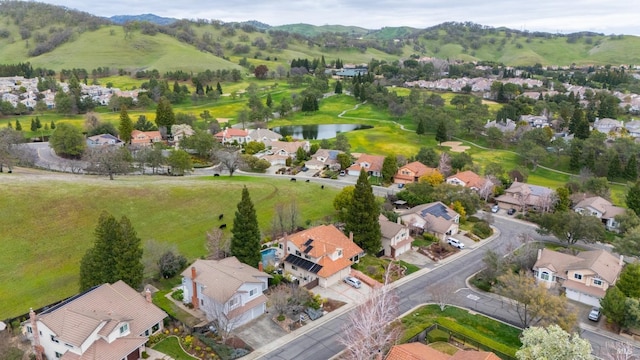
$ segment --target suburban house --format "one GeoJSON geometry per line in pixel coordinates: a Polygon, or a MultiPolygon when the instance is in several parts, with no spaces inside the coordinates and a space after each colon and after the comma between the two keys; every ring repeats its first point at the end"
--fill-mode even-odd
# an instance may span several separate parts
{"type": "Polygon", "coordinates": [[[347,174],[354,176],[359,176],[361,169],[363,168],[367,171],[368,175],[373,176],[380,177],[385,156],[370,155],[368,154],[361,154],[355,162],[354,164],[347,168],[347,174]]]}
{"type": "Polygon", "coordinates": [[[517,125],[514,121],[510,119],[505,119],[507,120],[503,122],[501,121],[495,121],[497,120],[487,121],[487,122],[484,127],[486,131],[490,128],[494,127],[496,128],[503,133],[510,131],[515,131],[517,126],[517,125]]]}
{"type": "Polygon", "coordinates": [[[240,262],[235,256],[219,260],[197,260],[182,272],[182,289],[185,303],[190,303],[195,309],[199,309],[206,314],[207,320],[215,322],[216,326],[223,326],[225,331],[229,331],[250,321],[265,313],[267,298],[263,293],[267,288],[270,275],[260,270],[240,262]]]}
{"type": "Polygon", "coordinates": [[[500,357],[491,352],[470,350],[457,350],[453,356],[433,348],[431,346],[418,342],[413,342],[393,346],[384,360],[500,360],[500,357]]]}
{"type": "Polygon", "coordinates": [[[464,172],[459,172],[446,178],[446,183],[465,187],[469,188],[475,191],[478,191],[483,188],[485,184],[488,180],[480,176],[472,171],[462,171],[464,172]]]}
{"type": "Polygon", "coordinates": [[[389,221],[383,214],[379,215],[379,220],[382,236],[382,245],[384,253],[384,256],[395,258],[400,255],[410,250],[413,240],[410,236],[410,232],[408,227],[400,223],[400,218],[398,218],[398,222],[389,221]]]}
{"type": "Polygon", "coordinates": [[[456,212],[448,207],[443,203],[439,201],[420,205],[404,211],[400,213],[400,217],[403,223],[407,225],[411,231],[418,233],[428,232],[443,240],[449,235],[457,234],[459,230],[459,223],[460,215],[456,212]]]}
{"type": "Polygon", "coordinates": [[[250,142],[251,140],[247,131],[243,129],[227,128],[215,134],[214,136],[217,140],[223,144],[234,143],[242,144],[250,142]]]}
{"type": "Polygon", "coordinates": [[[427,166],[418,161],[416,161],[407,164],[399,168],[394,177],[394,183],[401,184],[418,182],[419,178],[425,175],[429,175],[439,171],[438,170],[427,166]]]}
{"type": "Polygon", "coordinates": [[[521,115],[520,117],[520,121],[522,122],[526,122],[531,128],[535,128],[548,127],[550,124],[548,119],[546,116],[528,115],[521,115]]]}
{"type": "Polygon", "coordinates": [[[623,256],[617,257],[602,249],[582,252],[575,256],[547,249],[539,249],[537,259],[533,267],[534,276],[538,282],[549,288],[559,285],[565,289],[567,298],[590,305],[600,307],[600,300],[604,297],[608,287],[614,285],[618,278],[623,266],[623,256]]]}
{"type": "Polygon", "coordinates": [[[137,130],[133,130],[131,134],[131,144],[141,146],[150,146],[158,142],[162,142],[162,136],[160,131],[145,131],[145,132],[137,130]]]}
{"type": "Polygon", "coordinates": [[[178,143],[183,139],[194,135],[196,133],[195,132],[191,126],[187,124],[178,124],[176,125],[172,125],[171,129],[171,133],[173,137],[173,142],[178,143]]]}
{"type": "Polygon", "coordinates": [[[111,284],[105,284],[93,288],[62,303],[49,308],[38,314],[31,309],[30,318],[22,324],[24,333],[34,346],[35,351],[49,359],[83,360],[96,359],[117,359],[136,360],[141,358],[149,336],[162,330],[163,321],[168,315],[152,303],[150,290],[141,294],[122,281],[111,284]]]}
{"type": "Polygon", "coordinates": [[[258,128],[259,129],[254,129],[249,131],[248,135],[250,139],[250,141],[254,141],[264,143],[272,141],[277,141],[281,139],[282,135],[271,130],[258,128]]]}
{"type": "Polygon", "coordinates": [[[623,127],[623,123],[617,120],[609,118],[604,118],[602,119],[596,119],[593,125],[593,129],[598,131],[602,133],[608,134],[612,132],[616,132],[623,127]]]}
{"type": "Polygon", "coordinates": [[[119,146],[123,146],[124,142],[115,136],[108,134],[98,134],[100,135],[95,135],[87,138],[86,142],[88,147],[94,147],[114,145],[119,146]]]}
{"type": "Polygon", "coordinates": [[[291,142],[277,141],[266,141],[265,144],[268,148],[264,151],[264,155],[260,158],[267,160],[273,165],[285,165],[288,158],[295,159],[298,148],[302,148],[307,154],[310,149],[310,145],[308,141],[295,141],[291,142]]]}
{"type": "Polygon", "coordinates": [[[305,162],[305,166],[311,169],[320,170],[326,168],[333,170],[340,170],[340,165],[337,158],[338,154],[343,153],[342,151],[338,150],[318,149],[315,154],[312,155],[310,160],[305,162]]]}
{"type": "Polygon", "coordinates": [[[519,211],[524,211],[528,209],[546,211],[553,205],[554,191],[547,187],[532,185],[515,181],[514,181],[510,187],[506,189],[504,194],[495,198],[495,200],[501,209],[508,209],[513,208],[519,211]]]}
{"type": "Polygon", "coordinates": [[[640,137],[640,120],[633,120],[624,124],[624,128],[628,131],[629,135],[635,138],[636,138],[640,137]]]}
{"type": "Polygon", "coordinates": [[[626,210],[622,207],[614,206],[611,202],[601,197],[597,196],[583,199],[574,207],[574,211],[575,211],[581,214],[595,216],[602,220],[607,230],[616,230],[620,224],[615,221],[615,216],[623,214],[626,210]]]}
{"type": "Polygon", "coordinates": [[[277,255],[284,260],[284,271],[296,277],[300,284],[308,288],[318,285],[324,288],[334,285],[350,274],[352,264],[358,262],[360,257],[364,256],[364,251],[354,242],[352,236],[347,237],[339,229],[332,225],[321,225],[286,236],[280,240],[277,255]]]}

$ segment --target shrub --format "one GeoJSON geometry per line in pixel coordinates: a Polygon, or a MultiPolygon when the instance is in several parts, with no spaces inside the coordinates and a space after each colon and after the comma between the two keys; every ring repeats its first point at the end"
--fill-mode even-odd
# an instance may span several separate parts
{"type": "Polygon", "coordinates": [[[172,298],[178,301],[182,301],[184,300],[184,296],[183,291],[182,289],[177,289],[179,290],[175,290],[171,295],[172,298]]]}
{"type": "Polygon", "coordinates": [[[145,359],[149,358],[151,356],[145,351],[143,351],[142,354],[142,358],[145,359]]]}
{"type": "Polygon", "coordinates": [[[449,337],[448,333],[442,330],[438,329],[434,329],[428,333],[427,338],[429,343],[436,342],[448,342],[449,338],[449,337]]]}
{"type": "Polygon", "coordinates": [[[279,316],[278,314],[277,320],[280,321],[284,321],[286,317],[285,316],[284,314],[280,314],[279,316]]]}
{"type": "Polygon", "coordinates": [[[473,234],[474,234],[482,239],[484,239],[490,236],[493,232],[491,228],[487,222],[483,221],[479,221],[474,224],[472,230],[473,234]]]}

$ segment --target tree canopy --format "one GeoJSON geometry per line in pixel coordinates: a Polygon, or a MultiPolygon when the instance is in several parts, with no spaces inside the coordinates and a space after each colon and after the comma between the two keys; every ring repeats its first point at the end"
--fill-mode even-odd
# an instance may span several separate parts
{"type": "Polygon", "coordinates": [[[569,334],[557,325],[551,325],[545,328],[541,327],[531,327],[524,330],[522,334],[522,345],[521,349],[517,351],[516,356],[517,360],[538,360],[542,359],[549,360],[564,360],[568,359],[577,360],[590,360],[595,358],[591,355],[592,349],[589,341],[580,337],[577,333],[569,334]]]}
{"type": "Polygon", "coordinates": [[[230,251],[232,255],[237,257],[239,261],[257,268],[261,258],[260,247],[261,234],[258,225],[256,212],[248,190],[245,186],[242,191],[242,195],[241,200],[238,204],[233,223],[231,243],[230,244],[230,251]]]}
{"type": "Polygon", "coordinates": [[[353,193],[353,198],[348,208],[345,223],[345,233],[353,232],[353,238],[355,243],[368,253],[374,255],[380,251],[381,247],[381,233],[379,221],[379,217],[380,211],[368,179],[368,173],[362,168],[353,193]]]}
{"type": "Polygon", "coordinates": [[[58,155],[76,158],[80,157],[86,147],[86,143],[83,135],[77,127],[67,123],[60,123],[56,128],[49,140],[50,145],[58,155]]]}
{"type": "Polygon", "coordinates": [[[594,216],[587,215],[583,215],[573,211],[565,211],[567,212],[546,213],[541,216],[539,222],[539,226],[538,233],[545,235],[552,234],[561,240],[565,241],[569,244],[574,244],[578,241],[582,241],[590,243],[604,240],[605,236],[605,231],[600,219],[594,216]]]}

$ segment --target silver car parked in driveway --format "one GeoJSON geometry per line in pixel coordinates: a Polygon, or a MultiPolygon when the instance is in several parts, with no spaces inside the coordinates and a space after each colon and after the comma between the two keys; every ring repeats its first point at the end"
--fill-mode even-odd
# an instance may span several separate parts
{"type": "Polygon", "coordinates": [[[357,289],[361,288],[362,284],[357,278],[350,276],[346,276],[343,281],[347,284],[357,289]]]}

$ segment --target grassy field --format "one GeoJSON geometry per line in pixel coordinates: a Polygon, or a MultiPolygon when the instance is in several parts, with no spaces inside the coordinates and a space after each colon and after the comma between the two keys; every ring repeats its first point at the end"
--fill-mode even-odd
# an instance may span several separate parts
{"type": "Polygon", "coordinates": [[[225,234],[230,235],[235,208],[240,199],[241,188],[246,185],[256,208],[261,230],[267,234],[276,204],[295,201],[300,211],[299,225],[314,224],[333,213],[332,202],[337,190],[327,186],[324,190],[315,185],[255,177],[176,178],[166,177],[118,177],[114,182],[103,178],[80,177],[65,180],[54,174],[28,175],[0,173],[0,228],[2,232],[0,249],[0,319],[26,313],[29,307],[37,308],[77,293],[79,262],[84,253],[94,242],[93,234],[100,212],[107,211],[117,217],[128,216],[143,242],[150,239],[175,245],[190,261],[205,254],[205,232],[223,222],[228,224],[225,234]],[[223,221],[218,221],[217,216],[222,213],[226,214],[223,221]]]}

